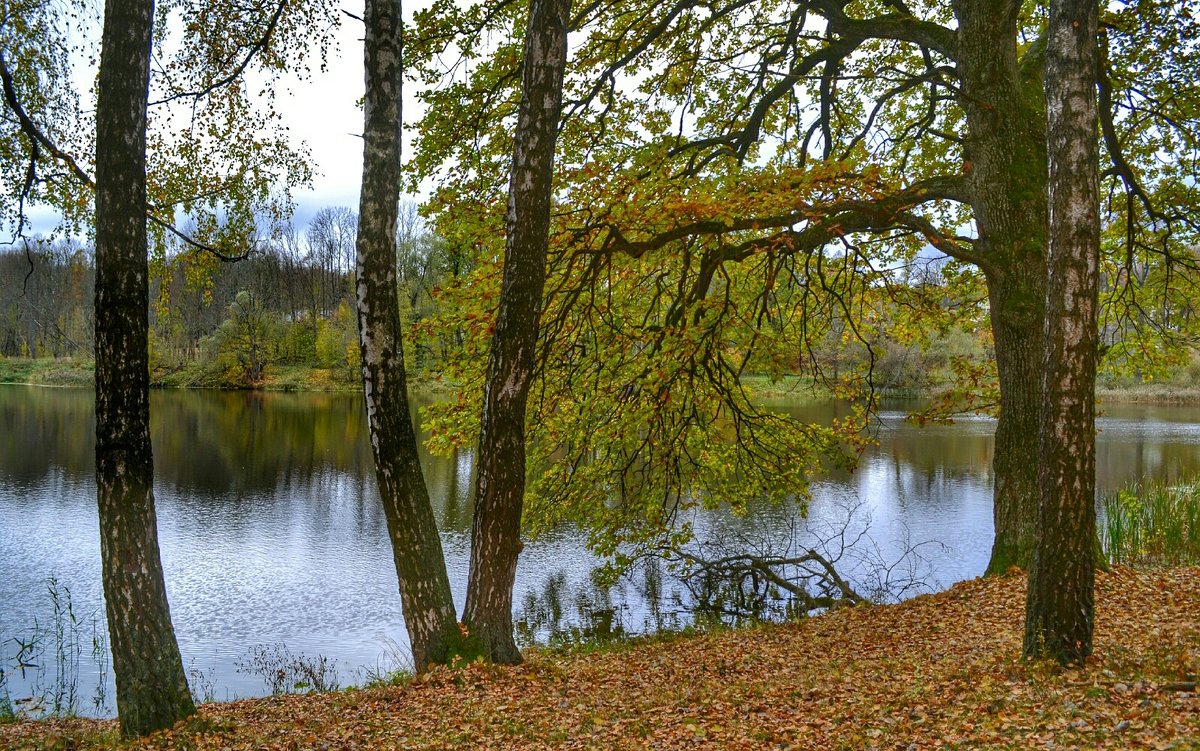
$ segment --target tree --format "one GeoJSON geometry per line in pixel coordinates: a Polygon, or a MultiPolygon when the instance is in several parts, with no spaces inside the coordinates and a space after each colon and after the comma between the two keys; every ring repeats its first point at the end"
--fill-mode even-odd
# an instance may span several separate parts
{"type": "Polygon", "coordinates": [[[234,300],[228,307],[228,317],[213,334],[214,344],[220,355],[225,355],[240,371],[240,382],[254,386],[262,381],[267,366],[273,358],[272,353],[277,337],[273,335],[274,321],[260,296],[251,291],[243,290],[238,292],[234,300]]]}
{"type": "Polygon", "coordinates": [[[378,485],[391,541],[405,619],[417,672],[450,659],[460,636],[440,539],[418,457],[415,433],[410,419],[397,291],[397,222],[400,176],[402,28],[400,0],[367,0],[364,14],[366,79],[363,176],[360,197],[356,268],[357,314],[365,403],[378,485]]]}
{"type": "MultiPolygon", "coordinates": [[[[280,217],[291,211],[287,191],[312,179],[303,149],[291,143],[280,113],[273,105],[274,86],[248,86],[249,73],[309,72],[314,50],[323,58],[340,17],[329,0],[293,4],[284,0],[257,0],[236,6],[211,0],[164,0],[156,5],[155,61],[148,112],[147,213],[153,253],[162,256],[171,241],[180,241],[189,251],[234,258],[257,217],[280,217]],[[178,214],[188,215],[193,227],[186,232],[174,223],[178,214]]],[[[35,204],[55,209],[67,229],[80,233],[90,218],[95,183],[90,173],[95,155],[91,108],[81,105],[72,80],[86,80],[98,41],[87,34],[85,5],[55,0],[18,0],[0,10],[0,81],[5,117],[0,120],[1,221],[20,239],[27,227],[26,209],[35,204]]]]}
{"type": "Polygon", "coordinates": [[[1052,0],[1050,8],[1045,86],[1049,164],[1049,234],[1046,339],[1039,438],[1039,506],[1037,540],[1029,573],[1024,648],[1027,657],[1049,656],[1064,664],[1082,664],[1092,650],[1094,610],[1095,468],[1095,379],[1098,360],[1097,322],[1100,236],[1096,82],[1098,3],[1094,0],[1052,0]]]}
{"type": "Polygon", "coordinates": [[[140,736],[169,726],[195,712],[171,622],[158,546],[153,493],[153,465],[149,429],[148,321],[148,272],[146,222],[146,127],[153,6],[151,0],[107,0],[105,12],[97,107],[96,218],[96,457],[103,582],[122,736],[140,736]]]}
{"type": "Polygon", "coordinates": [[[1027,566],[1032,546],[1036,509],[1037,441],[1044,290],[1045,226],[1045,139],[1040,80],[1044,42],[1036,42],[1019,56],[1018,37],[1020,2],[986,0],[962,0],[953,5],[960,25],[957,38],[959,71],[968,137],[962,152],[965,187],[979,236],[965,258],[983,269],[987,284],[1000,390],[1000,409],[994,446],[994,509],[995,537],[988,572],[999,573],[1014,565],[1027,566]]]}
{"type": "Polygon", "coordinates": [[[91,316],[94,281],[94,267],[91,249],[72,239],[49,241],[35,238],[23,243],[23,248],[0,253],[0,289],[9,290],[8,300],[0,307],[0,354],[14,356],[92,357],[94,321],[91,316]]]}
{"type": "MultiPolygon", "coordinates": [[[[827,334],[828,310],[857,338],[866,338],[886,296],[918,314],[936,308],[897,278],[931,249],[952,259],[943,272],[962,301],[984,288],[1000,387],[994,464],[996,533],[989,572],[1029,563],[1036,528],[1038,444],[1047,237],[1043,10],[1011,0],[959,0],[952,4],[727,1],[709,5],[682,0],[670,3],[596,3],[572,21],[582,40],[567,77],[560,171],[564,203],[555,221],[541,354],[549,398],[584,359],[626,357],[630,364],[612,392],[597,388],[598,378],[556,405],[582,415],[573,425],[550,418],[563,442],[587,443],[621,470],[602,474],[593,455],[575,469],[622,495],[650,457],[676,445],[693,456],[663,465],[693,479],[711,467],[693,433],[695,424],[734,420],[746,477],[764,471],[781,449],[744,439],[766,437],[771,418],[748,407],[736,375],[753,368],[776,374],[806,363],[817,376],[811,343],[827,334]],[[650,392],[620,432],[628,436],[653,408],[665,427],[650,440],[609,451],[599,400],[632,402],[650,392]],[[628,337],[620,352],[595,346],[610,330],[628,337]],[[615,294],[627,282],[641,309],[615,294]],[[683,395],[704,391],[703,405],[683,395]],[[669,408],[651,405],[669,392],[669,408]]],[[[1195,62],[1196,45],[1171,17],[1170,2],[1106,12],[1108,61],[1097,81],[1111,93],[1101,111],[1111,223],[1129,227],[1124,244],[1111,248],[1113,269],[1147,258],[1178,273],[1196,270],[1187,246],[1197,240],[1198,88],[1180,72],[1195,62]],[[1154,27],[1174,41],[1151,56],[1154,27]],[[1162,148],[1176,156],[1164,165],[1162,148]]],[[[424,124],[418,176],[448,178],[433,205],[451,242],[480,246],[484,272],[499,221],[496,193],[515,100],[512,44],[497,44],[466,80],[434,88],[446,46],[485,50],[484,38],[520,23],[509,5],[423,15],[424,72],[431,115],[424,124]]],[[[674,508],[687,482],[657,485],[664,506],[674,508]]],[[[572,503],[599,518],[595,496],[572,503]]],[[[661,531],[659,505],[641,504],[661,531]]]]}
{"type": "Polygon", "coordinates": [[[0,9],[0,83],[5,115],[0,121],[0,218],[21,239],[27,227],[26,209],[35,202],[58,210],[69,229],[82,229],[95,203],[96,263],[96,457],[103,579],[122,734],[139,735],[171,725],[194,710],[170,620],[158,550],[152,487],[153,464],[148,431],[148,242],[163,254],[172,237],[194,250],[228,259],[259,211],[280,213],[289,205],[274,188],[307,181],[311,173],[298,151],[289,144],[278,112],[258,100],[244,78],[248,70],[306,70],[313,43],[324,52],[330,25],[316,22],[323,15],[336,22],[331,3],[271,1],[234,5],[206,0],[165,0],[157,5],[139,0],[113,0],[105,5],[94,127],[71,87],[71,60],[92,60],[93,41],[82,40],[77,7],[41,0],[19,0],[0,9]],[[186,233],[173,224],[177,210],[191,216],[198,232],[186,233]],[[159,44],[152,81],[150,71],[151,43],[159,44]]]}
{"type": "Polygon", "coordinates": [[[339,300],[343,297],[345,275],[354,267],[355,236],[358,219],[353,212],[344,207],[326,207],[317,212],[310,222],[305,234],[308,248],[308,261],[313,270],[310,288],[311,309],[314,322],[318,316],[331,315],[336,308],[339,300]]]}
{"type": "Polygon", "coordinates": [[[72,50],[73,46],[70,26],[61,7],[49,0],[19,0],[5,4],[0,11],[0,82],[2,86],[5,116],[0,124],[0,191],[5,199],[0,205],[0,220],[18,238],[24,229],[26,208],[33,204],[44,202],[60,207],[68,224],[79,230],[89,222],[89,203],[75,200],[76,184],[70,180],[43,179],[40,172],[54,165],[69,170],[78,163],[73,154],[83,152],[88,135],[94,132],[93,124],[81,113],[77,94],[70,85],[72,50]]]}
{"type": "Polygon", "coordinates": [[[512,596],[520,544],[526,470],[525,425],[528,392],[533,379],[550,228],[555,151],[561,114],[563,77],[566,64],[570,0],[531,0],[524,46],[521,95],[508,195],[506,247],[502,286],[489,359],[482,414],[472,536],[472,553],[464,622],[489,659],[503,663],[519,663],[522,659],[513,639],[512,596]]]}

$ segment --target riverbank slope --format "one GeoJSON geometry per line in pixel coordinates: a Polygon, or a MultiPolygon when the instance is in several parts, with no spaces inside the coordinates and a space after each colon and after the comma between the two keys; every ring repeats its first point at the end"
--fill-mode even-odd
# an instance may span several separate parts
{"type": "MultiPolygon", "coordinates": [[[[894,605],[847,609],[792,624],[667,637],[590,651],[530,653],[526,664],[516,668],[469,667],[445,671],[398,686],[204,705],[198,720],[130,747],[208,749],[528,749],[561,748],[628,749],[1020,749],[1041,748],[1200,749],[1200,568],[1142,571],[1119,567],[1098,575],[1096,653],[1083,670],[1020,662],[1025,582],[1023,573],[961,583],[947,591],[894,605]]],[[[73,720],[0,726],[0,748],[118,748],[113,722],[73,720]]]]}

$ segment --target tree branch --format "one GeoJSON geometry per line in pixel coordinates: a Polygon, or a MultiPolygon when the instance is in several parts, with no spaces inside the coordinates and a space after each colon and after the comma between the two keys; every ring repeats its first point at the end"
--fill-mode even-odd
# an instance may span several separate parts
{"type": "Polygon", "coordinates": [[[1127,191],[1139,201],[1152,219],[1168,222],[1173,218],[1161,213],[1156,209],[1152,200],[1140,183],[1132,167],[1127,160],[1116,132],[1114,117],[1113,87],[1109,76],[1108,55],[1108,38],[1106,30],[1102,27],[1099,34],[1099,54],[1097,58],[1097,78],[1099,117],[1103,139],[1112,164],[1112,172],[1119,176],[1127,191]]]}
{"type": "Polygon", "coordinates": [[[939,231],[927,220],[910,211],[918,205],[935,200],[965,201],[965,191],[961,177],[939,177],[919,182],[893,195],[873,200],[850,200],[821,204],[801,204],[795,210],[776,215],[740,217],[728,220],[707,219],[683,224],[641,240],[629,241],[615,224],[607,224],[608,235],[602,247],[605,252],[622,253],[636,258],[682,239],[699,236],[720,236],[739,232],[788,228],[784,233],[752,239],[727,249],[724,254],[725,260],[741,260],[768,246],[777,246],[782,239],[794,250],[818,248],[849,233],[867,231],[877,232],[903,228],[917,231],[941,251],[959,260],[985,265],[987,260],[959,240],[939,231]],[[803,230],[789,229],[798,223],[807,223],[803,230]]]}
{"type": "Polygon", "coordinates": [[[251,44],[245,56],[235,68],[226,76],[210,83],[199,90],[178,92],[158,100],[150,102],[148,106],[156,106],[184,98],[201,99],[216,90],[229,84],[241,76],[257,54],[266,48],[287,4],[288,0],[280,0],[261,37],[251,44]]]}
{"type": "Polygon", "coordinates": [[[935,23],[920,20],[907,13],[887,14],[867,19],[852,19],[845,14],[844,8],[846,4],[843,0],[817,0],[811,4],[815,11],[827,19],[830,31],[848,37],[861,39],[874,38],[907,42],[935,50],[949,59],[957,60],[957,36],[955,31],[935,23]]]}
{"type": "MultiPolygon", "coordinates": [[[[56,145],[27,114],[18,97],[13,79],[2,52],[0,52],[0,82],[6,104],[16,117],[22,131],[30,140],[32,146],[29,166],[21,199],[22,212],[25,199],[32,187],[36,176],[36,163],[39,147],[57,161],[65,165],[76,179],[86,187],[94,191],[96,187],[95,180],[84,170],[73,156],[56,145]]],[[[199,241],[180,230],[172,223],[160,217],[156,206],[148,204],[146,210],[147,219],[166,230],[193,249],[209,253],[226,262],[242,261],[254,252],[253,247],[241,254],[229,254],[218,248],[199,241]]]]}
{"type": "Polygon", "coordinates": [[[5,101],[17,119],[21,129],[34,143],[40,144],[51,157],[67,166],[76,178],[92,189],[95,189],[95,182],[71,155],[58,148],[41,130],[25,111],[18,97],[12,75],[2,52],[0,52],[0,80],[2,84],[5,101]]]}

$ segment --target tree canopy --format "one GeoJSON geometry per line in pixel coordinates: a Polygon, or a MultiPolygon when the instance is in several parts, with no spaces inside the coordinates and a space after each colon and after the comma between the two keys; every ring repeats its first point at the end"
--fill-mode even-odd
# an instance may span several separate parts
{"type": "MultiPolygon", "coordinates": [[[[253,237],[256,218],[285,217],[291,210],[288,189],[311,181],[312,173],[305,148],[288,138],[287,127],[275,105],[276,81],[283,72],[308,76],[329,51],[339,17],[332,2],[290,3],[285,0],[263,0],[233,5],[205,0],[169,0],[156,4],[148,121],[148,213],[153,241],[160,253],[168,241],[226,256],[243,255],[253,237]]],[[[1,222],[17,237],[28,228],[28,210],[36,204],[57,211],[70,234],[87,233],[94,194],[94,90],[87,85],[99,58],[99,19],[93,6],[77,0],[15,0],[5,3],[0,18],[0,78],[5,102],[0,125],[1,222]]]]}
{"type": "MultiPolygon", "coordinates": [[[[827,429],[799,424],[755,405],[737,377],[746,372],[827,374],[812,354],[814,343],[833,335],[870,342],[886,308],[919,340],[949,321],[991,316],[1000,387],[995,569],[1026,561],[1032,542],[1046,229],[1045,111],[1041,83],[1045,57],[1046,7],[1038,3],[770,2],[585,3],[575,6],[561,131],[548,284],[534,407],[531,522],[585,519],[596,531],[597,546],[611,553],[616,541],[663,534],[682,505],[795,495],[829,456],[852,459],[863,412],[827,429]]],[[[1191,308],[1183,293],[1195,266],[1199,91],[1190,73],[1197,53],[1195,10],[1188,2],[1113,5],[1100,19],[1106,65],[1098,69],[1106,242],[1103,332],[1111,363],[1144,371],[1164,354],[1162,334],[1192,338],[1191,308]]],[[[450,244],[479,259],[472,277],[442,292],[459,303],[456,324],[490,332],[501,244],[504,180],[515,111],[523,6],[517,3],[439,4],[417,15],[409,60],[427,106],[410,179],[437,185],[427,209],[450,244]]],[[[448,444],[473,430],[465,399],[435,416],[435,444],[448,444]]],[[[453,376],[479,388],[480,357],[468,347],[453,376]]],[[[870,370],[839,378],[838,393],[870,393],[870,370]]]]}

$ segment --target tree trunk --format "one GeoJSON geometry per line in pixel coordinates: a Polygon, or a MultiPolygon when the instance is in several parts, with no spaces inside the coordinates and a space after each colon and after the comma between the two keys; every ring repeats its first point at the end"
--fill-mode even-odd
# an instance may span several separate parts
{"type": "Polygon", "coordinates": [[[1097,128],[1096,43],[1099,8],[1096,0],[1055,0],[1051,2],[1045,85],[1048,120],[1049,170],[1049,236],[1046,341],[1041,407],[1038,535],[1029,574],[1024,651],[1027,657],[1049,656],[1064,664],[1082,664],[1091,652],[1094,616],[1095,442],[1094,396],[1098,338],[1097,321],[1100,230],[1097,128]]]}
{"type": "Polygon", "coordinates": [[[1028,566],[1032,549],[1037,505],[1037,434],[1045,279],[1046,197],[1045,115],[1042,100],[1040,47],[1036,46],[1019,59],[1017,48],[1017,16],[1020,5],[1016,0],[955,0],[954,11],[959,23],[959,69],[968,133],[964,148],[966,172],[977,232],[976,250],[985,261],[1001,399],[994,454],[994,505],[995,539],[988,573],[1001,573],[1011,566],[1028,566]]]}
{"type": "Polygon", "coordinates": [[[994,539],[987,574],[1002,574],[1012,566],[1027,567],[1032,556],[1037,516],[1038,431],[1040,402],[1040,377],[1043,352],[1042,304],[1030,304],[1045,289],[1041,271],[1045,262],[1040,258],[1026,262],[1037,265],[1014,271],[1007,269],[988,276],[991,319],[1001,398],[999,417],[995,433],[993,459],[993,499],[994,539]]]}
{"type": "Polygon", "coordinates": [[[533,374],[548,245],[554,156],[561,116],[563,79],[566,61],[570,0],[531,0],[525,41],[522,89],[509,191],[506,250],[501,297],[489,360],[481,427],[472,537],[472,554],[464,619],[470,634],[489,659],[502,663],[521,662],[512,634],[512,596],[517,560],[521,547],[520,533],[525,483],[525,420],[527,397],[533,374]]]}
{"type": "Polygon", "coordinates": [[[460,636],[439,535],[419,461],[415,432],[410,418],[398,305],[396,267],[396,230],[400,176],[401,38],[401,10],[399,0],[367,0],[365,8],[365,52],[366,80],[363,177],[361,187],[356,265],[357,314],[365,400],[377,481],[387,521],[406,624],[412,647],[415,670],[422,672],[432,663],[444,663],[451,657],[460,636]]]}
{"type": "Polygon", "coordinates": [[[107,0],[105,7],[96,119],[96,365],[95,370],[97,483],[103,582],[122,736],[132,737],[169,727],[195,711],[171,621],[158,545],[153,493],[153,463],[149,429],[148,315],[149,302],[146,223],[146,120],[153,11],[153,0],[107,0]]]}

